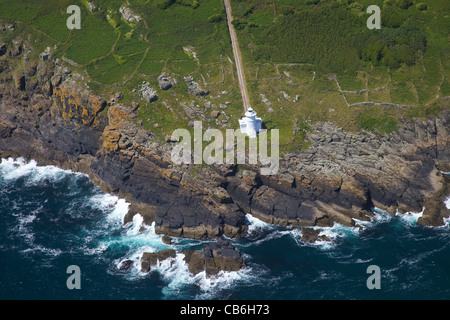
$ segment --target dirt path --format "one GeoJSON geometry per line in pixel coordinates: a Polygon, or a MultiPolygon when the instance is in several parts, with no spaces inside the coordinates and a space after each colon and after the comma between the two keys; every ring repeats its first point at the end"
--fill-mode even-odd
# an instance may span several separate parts
{"type": "Polygon", "coordinates": [[[241,93],[244,110],[244,112],[247,111],[250,106],[245,79],[245,75],[244,73],[242,61],[241,54],[236,33],[232,21],[233,20],[230,2],[229,0],[224,0],[224,4],[226,11],[228,26],[229,31],[232,45],[233,53],[237,71],[239,84],[240,89],[241,93]]]}

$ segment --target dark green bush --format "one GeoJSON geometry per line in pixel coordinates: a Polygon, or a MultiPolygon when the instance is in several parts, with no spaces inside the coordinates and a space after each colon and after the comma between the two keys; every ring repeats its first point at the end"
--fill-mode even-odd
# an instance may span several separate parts
{"type": "Polygon", "coordinates": [[[223,20],[223,18],[221,14],[215,14],[208,17],[208,22],[215,23],[215,22],[219,22],[223,20]]]}
{"type": "Polygon", "coordinates": [[[175,3],[175,0],[159,0],[158,4],[157,2],[157,7],[162,10],[164,10],[171,6],[171,5],[175,3]]]}
{"type": "Polygon", "coordinates": [[[427,4],[423,3],[420,3],[416,5],[417,9],[421,11],[423,11],[427,9],[427,4]]]}
{"type": "Polygon", "coordinates": [[[397,6],[402,9],[407,9],[413,5],[413,1],[411,0],[397,0],[396,3],[397,1],[397,6]]]}

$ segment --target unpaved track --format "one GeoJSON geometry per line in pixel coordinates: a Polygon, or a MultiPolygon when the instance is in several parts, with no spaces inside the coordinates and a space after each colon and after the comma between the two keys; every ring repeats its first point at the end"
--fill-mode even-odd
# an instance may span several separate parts
{"type": "Polygon", "coordinates": [[[247,111],[250,106],[247,90],[244,71],[242,61],[241,54],[238,41],[234,27],[232,23],[233,18],[231,9],[230,0],[224,0],[224,4],[226,11],[228,26],[229,31],[232,45],[233,52],[238,78],[242,99],[244,110],[244,112],[247,111]]]}

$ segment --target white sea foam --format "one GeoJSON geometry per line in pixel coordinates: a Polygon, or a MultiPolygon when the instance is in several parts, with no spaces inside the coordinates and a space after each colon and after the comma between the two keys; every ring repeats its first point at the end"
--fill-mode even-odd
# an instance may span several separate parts
{"type": "MultiPolygon", "coordinates": [[[[124,248],[128,247],[126,252],[112,261],[112,267],[111,271],[119,269],[124,261],[131,260],[131,267],[123,276],[130,281],[142,279],[148,274],[141,271],[140,261],[144,252],[155,252],[172,247],[178,251],[175,258],[166,259],[155,266],[153,272],[158,272],[167,284],[163,291],[165,295],[172,297],[189,285],[197,285],[203,293],[198,298],[206,298],[214,296],[216,292],[229,287],[238,281],[245,281],[252,278],[251,268],[247,267],[243,270],[234,272],[220,272],[214,276],[206,276],[205,272],[194,275],[189,272],[187,264],[184,260],[184,254],[180,252],[183,248],[202,243],[197,241],[175,241],[171,246],[162,242],[162,235],[155,234],[155,224],[148,226],[144,224],[143,217],[139,214],[134,215],[133,220],[129,223],[123,226],[123,220],[128,211],[130,204],[114,195],[97,192],[86,201],[86,205],[82,206],[101,210],[105,215],[96,224],[96,228],[85,231],[84,244],[80,248],[84,254],[102,257],[107,249],[120,248],[118,252],[124,248]]],[[[25,177],[28,184],[35,184],[44,181],[56,181],[73,172],[60,169],[54,166],[39,166],[35,160],[26,161],[22,158],[14,159],[10,158],[1,160],[0,169],[2,178],[7,181],[12,181],[25,177]]],[[[21,250],[22,254],[43,253],[50,257],[57,257],[64,252],[58,248],[50,248],[34,243],[35,239],[31,225],[38,217],[39,209],[27,215],[17,213],[19,223],[15,229],[18,234],[23,237],[28,244],[28,248],[21,250]]],[[[247,216],[250,231],[270,229],[271,225],[265,223],[249,215],[247,216]]]]}
{"type": "Polygon", "coordinates": [[[248,225],[248,234],[250,234],[254,233],[258,231],[267,230],[272,230],[274,226],[259,219],[255,217],[250,214],[246,214],[246,218],[248,225]]]}
{"type": "Polygon", "coordinates": [[[13,230],[17,232],[20,236],[29,246],[33,246],[34,245],[35,235],[33,231],[32,233],[32,228],[28,225],[30,224],[37,218],[36,213],[37,212],[32,212],[34,213],[26,215],[22,213],[20,213],[17,217],[17,219],[18,223],[13,230]]]}
{"type": "Polygon", "coordinates": [[[68,174],[76,174],[69,170],[63,170],[57,167],[49,165],[47,166],[39,166],[35,160],[31,160],[28,162],[23,158],[21,157],[16,159],[10,158],[6,159],[2,158],[0,165],[0,170],[4,179],[7,180],[14,180],[18,179],[22,177],[27,177],[27,184],[33,184],[40,183],[44,180],[52,181],[53,182],[58,180],[64,177],[68,174]]]}
{"type": "MultiPolygon", "coordinates": [[[[447,209],[450,209],[450,194],[447,199],[444,202],[446,206],[447,209]]],[[[446,226],[450,226],[450,216],[447,218],[443,218],[444,222],[444,223],[446,226]]],[[[441,173],[448,175],[450,175],[450,172],[445,172],[441,171],[441,173]]]]}
{"type": "MultiPolygon", "coordinates": [[[[131,222],[125,227],[126,231],[122,233],[120,238],[113,241],[120,241],[120,243],[129,245],[130,249],[126,255],[114,261],[116,268],[120,268],[120,264],[126,260],[132,260],[132,265],[129,271],[124,277],[132,281],[146,277],[149,273],[142,272],[140,260],[144,252],[157,252],[168,248],[172,248],[178,251],[175,258],[169,258],[159,262],[156,266],[152,266],[150,272],[157,272],[167,284],[162,290],[163,294],[169,297],[177,296],[185,287],[192,285],[198,286],[203,293],[199,298],[209,298],[215,295],[216,292],[232,285],[236,282],[248,279],[251,273],[250,268],[234,272],[220,272],[214,276],[206,276],[205,271],[195,275],[189,272],[187,263],[184,260],[185,255],[179,250],[187,245],[183,244],[179,245],[175,244],[169,245],[162,243],[162,235],[155,234],[155,223],[153,222],[151,226],[146,226],[143,222],[142,216],[136,214],[131,222]],[[141,231],[143,226],[146,231],[141,231]]],[[[108,246],[112,244],[110,239],[108,246]]]]}
{"type": "MultiPolygon", "coordinates": [[[[107,234],[104,238],[100,240],[95,250],[101,251],[120,246],[127,246],[129,249],[127,255],[122,259],[129,259],[133,260],[138,255],[142,255],[143,252],[153,252],[169,248],[170,246],[162,242],[162,235],[156,234],[155,231],[155,226],[154,221],[151,226],[148,226],[143,223],[143,219],[141,215],[137,214],[133,217],[133,221],[129,223],[125,226],[119,225],[119,222],[111,222],[118,232],[118,236],[110,236],[111,232],[107,234]]],[[[122,216],[119,221],[123,221],[122,216]]],[[[111,215],[116,215],[116,213],[112,213],[111,215]]]]}
{"type": "Polygon", "coordinates": [[[319,236],[325,236],[331,240],[331,241],[324,240],[320,239],[312,243],[306,242],[302,240],[302,228],[297,227],[290,230],[283,231],[280,233],[289,234],[299,245],[306,246],[313,246],[325,250],[331,249],[335,247],[338,241],[345,238],[358,236],[359,232],[359,228],[355,227],[349,227],[338,223],[334,223],[332,227],[320,227],[316,226],[312,227],[302,227],[305,228],[312,228],[315,230],[319,230],[319,236]]]}
{"type": "Polygon", "coordinates": [[[197,275],[198,280],[197,284],[201,287],[199,288],[204,292],[198,297],[201,299],[210,299],[222,290],[230,288],[237,285],[239,283],[243,283],[247,284],[258,280],[258,274],[254,272],[252,268],[248,267],[239,271],[235,271],[229,272],[221,271],[216,275],[212,277],[206,276],[205,271],[197,275]]]}
{"type": "Polygon", "coordinates": [[[338,241],[347,238],[357,237],[359,235],[360,229],[356,227],[351,227],[343,225],[338,223],[334,223],[332,227],[312,227],[315,229],[320,231],[319,236],[325,236],[332,241],[319,240],[312,244],[326,250],[331,249],[335,246],[338,241]]]}
{"type": "Polygon", "coordinates": [[[371,222],[378,223],[383,223],[391,221],[392,217],[388,212],[381,209],[374,207],[372,211],[375,215],[372,217],[371,222]]]}
{"type": "Polygon", "coordinates": [[[189,272],[188,265],[184,260],[185,256],[182,252],[177,252],[175,258],[169,258],[162,261],[158,261],[157,265],[151,267],[150,272],[141,272],[141,259],[144,252],[155,252],[161,250],[151,246],[141,246],[131,251],[127,256],[114,261],[116,269],[119,269],[122,263],[127,260],[132,260],[131,267],[124,276],[128,281],[135,281],[146,277],[151,273],[156,272],[166,284],[162,292],[167,298],[176,297],[189,286],[197,286],[202,293],[196,298],[201,299],[210,299],[222,290],[230,287],[240,281],[250,282],[255,276],[252,272],[251,268],[247,267],[243,270],[232,272],[226,272],[222,271],[213,276],[207,276],[205,271],[199,273],[195,275],[189,272]]]}
{"type": "MultiPolygon", "coordinates": [[[[445,226],[450,227],[450,216],[446,218],[443,218],[444,224],[445,226]]],[[[450,195],[444,202],[446,206],[447,209],[450,209],[450,195]]]]}
{"type": "Polygon", "coordinates": [[[376,207],[375,206],[372,210],[373,216],[370,217],[370,220],[367,221],[354,218],[353,219],[358,226],[362,227],[362,229],[365,229],[373,227],[378,224],[383,223],[390,222],[393,216],[388,213],[388,212],[376,207]]]}
{"type": "Polygon", "coordinates": [[[108,221],[112,221],[116,222],[118,220],[127,213],[128,205],[124,199],[120,199],[116,196],[105,193],[96,194],[89,199],[89,204],[93,207],[101,210],[107,213],[107,217],[108,221]],[[121,200],[121,207],[119,204],[119,200],[121,200]]]}
{"type": "Polygon", "coordinates": [[[424,207],[421,212],[409,212],[403,213],[403,214],[397,211],[396,214],[396,215],[403,223],[407,225],[412,226],[416,224],[419,218],[423,216],[423,213],[425,209],[424,207]]]}
{"type": "Polygon", "coordinates": [[[64,252],[60,249],[56,248],[50,248],[44,247],[40,245],[35,245],[31,248],[28,248],[21,251],[23,253],[35,252],[38,251],[54,257],[58,256],[64,252]]]}
{"type": "Polygon", "coordinates": [[[6,159],[2,158],[0,165],[0,170],[2,171],[2,175],[5,180],[14,180],[26,175],[29,175],[37,166],[36,161],[32,160],[27,163],[24,158],[19,158],[15,159],[11,158],[6,159]]]}
{"type": "MultiPolygon", "coordinates": [[[[243,246],[250,246],[258,245],[262,242],[278,238],[287,235],[291,236],[299,245],[308,245],[315,246],[322,249],[329,249],[334,247],[337,240],[348,237],[353,237],[358,235],[360,229],[356,227],[348,227],[342,224],[336,223],[331,227],[316,227],[318,226],[310,227],[316,230],[320,230],[319,236],[324,235],[333,241],[318,240],[313,243],[307,243],[302,240],[302,232],[300,227],[293,227],[286,230],[280,230],[280,228],[274,225],[266,223],[247,213],[246,218],[248,222],[248,232],[250,236],[260,231],[270,231],[264,238],[253,241],[247,245],[243,246]]],[[[377,219],[381,221],[382,217],[377,219]]]]}
{"type": "Polygon", "coordinates": [[[143,217],[139,214],[135,214],[133,217],[133,219],[129,226],[127,231],[126,234],[130,236],[134,236],[139,235],[140,231],[143,226],[143,217]]]}
{"type": "Polygon", "coordinates": [[[202,293],[196,299],[211,299],[221,291],[231,287],[240,282],[250,283],[258,276],[252,272],[252,268],[248,267],[238,271],[221,271],[217,274],[212,276],[208,276],[205,271],[199,273],[195,275],[189,272],[187,263],[184,260],[184,254],[178,252],[175,259],[168,259],[159,264],[155,271],[157,271],[168,284],[162,291],[164,295],[168,297],[177,296],[186,286],[195,285],[200,289],[202,293]]]}
{"type": "Polygon", "coordinates": [[[446,217],[448,218],[443,218],[445,228],[446,227],[450,227],[450,217],[446,217]]]}
{"type": "Polygon", "coordinates": [[[346,226],[338,223],[333,223],[335,224],[331,227],[313,227],[322,231],[319,234],[319,236],[324,235],[333,240],[336,240],[348,237],[354,237],[359,235],[359,228],[346,226]]]}

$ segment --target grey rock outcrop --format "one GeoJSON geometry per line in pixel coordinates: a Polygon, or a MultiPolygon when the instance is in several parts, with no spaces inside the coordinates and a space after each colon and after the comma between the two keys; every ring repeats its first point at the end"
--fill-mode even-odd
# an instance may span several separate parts
{"type": "Polygon", "coordinates": [[[143,83],[145,84],[139,86],[139,91],[138,91],[141,98],[145,99],[148,102],[152,102],[157,100],[158,98],[157,92],[146,83],[143,83]]]}
{"type": "Polygon", "coordinates": [[[127,21],[128,23],[132,23],[141,21],[141,17],[133,12],[130,8],[123,6],[119,9],[119,11],[122,15],[123,19],[127,21]]]}
{"type": "Polygon", "coordinates": [[[158,81],[159,85],[162,90],[167,90],[177,84],[177,80],[176,79],[169,76],[165,73],[163,73],[158,77],[158,81]]]}
{"type": "Polygon", "coordinates": [[[209,91],[204,90],[198,83],[194,81],[193,77],[189,76],[183,78],[188,88],[188,92],[196,96],[205,96],[209,94],[209,91]]]}
{"type": "Polygon", "coordinates": [[[205,271],[207,275],[214,275],[221,271],[237,271],[242,269],[245,267],[245,263],[240,252],[228,241],[220,239],[216,242],[213,242],[203,246],[202,250],[186,250],[182,252],[185,254],[185,260],[188,264],[189,271],[194,274],[197,274],[203,271],[205,271]]]}
{"type": "Polygon", "coordinates": [[[151,267],[156,265],[161,262],[167,259],[176,257],[176,252],[172,249],[168,249],[153,253],[145,252],[144,252],[141,258],[141,270],[142,272],[146,272],[150,271],[151,267]]]}

